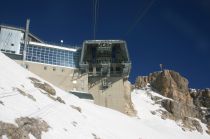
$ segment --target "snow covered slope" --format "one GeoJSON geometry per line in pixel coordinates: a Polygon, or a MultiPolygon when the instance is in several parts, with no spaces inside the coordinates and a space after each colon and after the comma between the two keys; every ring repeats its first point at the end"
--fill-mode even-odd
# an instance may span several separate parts
{"type": "Polygon", "coordinates": [[[41,135],[42,139],[70,139],[68,138],[77,139],[154,139],[178,139],[176,138],[185,139],[206,139],[210,137],[206,134],[201,134],[197,132],[185,132],[173,121],[161,119],[158,115],[152,115],[151,111],[159,108],[161,106],[155,105],[147,95],[147,92],[143,90],[137,90],[132,93],[132,100],[138,113],[138,117],[130,117],[119,112],[92,104],[88,102],[81,100],[75,96],[61,90],[26,70],[0,52],[0,137],[7,138],[5,134],[7,132],[2,128],[14,126],[21,128],[21,130],[16,130],[19,131],[26,130],[29,134],[23,137],[25,138],[29,137],[32,139],[36,137],[36,133],[27,130],[30,128],[39,128],[36,126],[42,122],[37,122],[37,125],[29,122],[36,121],[35,119],[41,120],[46,122],[48,126],[47,126],[40,128],[42,134],[41,135]],[[40,87],[45,83],[49,84],[56,92],[55,96],[47,93],[46,88],[40,87]],[[23,118],[35,118],[28,122],[18,121],[18,118],[23,118]],[[34,80],[41,83],[37,85],[34,80]],[[26,129],[25,125],[28,125],[26,129]]]}
{"type": "MultiPolygon", "coordinates": [[[[160,106],[162,105],[156,104],[152,99],[151,101],[151,96],[156,96],[165,99],[169,99],[154,92],[149,88],[144,89],[146,90],[135,90],[132,94],[132,101],[134,104],[136,111],[137,109],[137,114],[140,119],[139,122],[143,125],[149,126],[151,129],[155,129],[155,130],[163,135],[163,138],[178,139],[176,138],[183,139],[196,139],[200,138],[201,139],[205,139],[210,138],[210,136],[206,134],[206,132],[202,133],[204,134],[197,132],[199,131],[183,131],[181,127],[179,125],[182,123],[176,123],[176,122],[172,120],[166,119],[165,120],[161,118],[161,113],[162,112],[158,113],[159,110],[166,111],[165,109],[160,106]]],[[[205,125],[200,122],[201,125],[205,132],[206,129],[207,131],[206,125],[205,125]]],[[[154,135],[152,138],[156,138],[154,135]]]]}

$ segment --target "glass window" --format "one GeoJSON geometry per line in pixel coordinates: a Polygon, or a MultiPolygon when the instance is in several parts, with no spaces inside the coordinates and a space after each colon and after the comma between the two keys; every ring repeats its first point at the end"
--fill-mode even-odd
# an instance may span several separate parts
{"type": "MultiPolygon", "coordinates": [[[[71,67],[76,67],[78,66],[79,56],[79,52],[74,52],[63,50],[52,48],[41,47],[39,46],[30,45],[27,47],[27,51],[26,60],[31,61],[44,63],[49,64],[64,66],[71,67]]],[[[20,48],[23,49],[23,47],[20,48]]]]}

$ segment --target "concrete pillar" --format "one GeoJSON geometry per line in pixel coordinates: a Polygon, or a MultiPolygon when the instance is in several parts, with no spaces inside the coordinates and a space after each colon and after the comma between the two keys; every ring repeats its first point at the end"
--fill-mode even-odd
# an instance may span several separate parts
{"type": "Polygon", "coordinates": [[[93,76],[96,76],[96,66],[93,66],[93,76]]]}

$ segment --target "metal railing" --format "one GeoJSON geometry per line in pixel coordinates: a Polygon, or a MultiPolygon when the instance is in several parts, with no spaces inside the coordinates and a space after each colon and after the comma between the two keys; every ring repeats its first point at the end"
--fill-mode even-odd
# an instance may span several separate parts
{"type": "Polygon", "coordinates": [[[53,42],[47,41],[42,41],[46,44],[55,45],[61,47],[68,48],[72,48],[77,49],[81,48],[81,45],[73,45],[60,43],[53,42]]]}

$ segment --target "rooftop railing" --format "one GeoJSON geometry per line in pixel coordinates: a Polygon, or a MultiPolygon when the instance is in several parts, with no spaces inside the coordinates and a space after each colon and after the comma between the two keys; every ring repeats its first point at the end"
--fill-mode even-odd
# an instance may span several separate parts
{"type": "Polygon", "coordinates": [[[55,45],[60,47],[71,48],[77,49],[81,48],[81,45],[73,45],[61,43],[57,43],[48,41],[44,41],[45,44],[55,45]]]}

